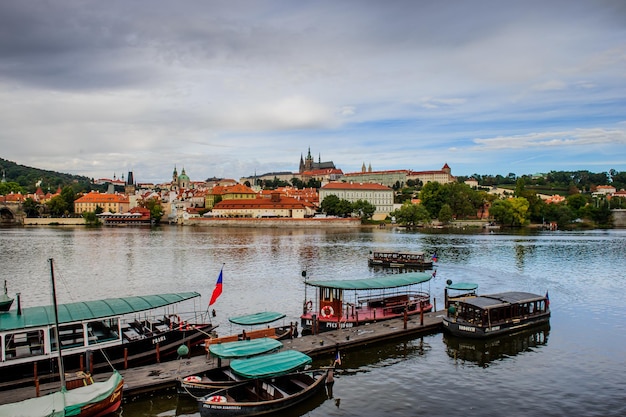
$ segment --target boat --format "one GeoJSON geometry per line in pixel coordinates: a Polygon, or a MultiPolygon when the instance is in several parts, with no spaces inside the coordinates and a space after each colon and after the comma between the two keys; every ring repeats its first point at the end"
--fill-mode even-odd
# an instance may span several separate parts
{"type": "MultiPolygon", "coordinates": [[[[272,338],[256,338],[210,345],[210,355],[218,358],[218,363],[217,367],[209,369],[199,375],[189,375],[177,381],[177,389],[179,394],[183,394],[190,395],[194,397],[205,395],[213,391],[231,386],[241,381],[242,378],[233,372],[229,365],[222,366],[221,362],[223,358],[228,360],[245,358],[268,353],[281,349],[283,346],[281,342],[272,338]]],[[[287,372],[293,370],[291,364],[286,369],[287,372]]]]}
{"type": "Polygon", "coordinates": [[[550,318],[550,311],[548,293],[544,296],[526,292],[512,291],[486,295],[478,295],[471,292],[466,296],[458,296],[446,301],[446,314],[443,318],[443,330],[455,336],[475,338],[483,338],[517,332],[536,325],[548,323],[550,318]]]}
{"type": "Polygon", "coordinates": [[[13,303],[14,299],[8,296],[7,283],[5,279],[4,286],[4,293],[0,295],[0,312],[4,312],[9,311],[13,303]]]}
{"type": "MultiPolygon", "coordinates": [[[[68,390],[65,381],[63,347],[62,343],[57,351],[60,381],[60,389],[50,394],[0,406],[0,417],[18,417],[22,416],[37,417],[63,417],[67,416],[88,417],[101,417],[112,413],[118,410],[121,404],[124,383],[121,375],[116,370],[106,381],[98,382],[68,390]]],[[[53,262],[50,258],[52,289],[54,304],[54,324],[57,329],[60,324],[58,306],[56,302],[56,297],[53,262]]]]}
{"type": "MultiPolygon", "coordinates": [[[[196,292],[174,293],[114,298],[58,305],[60,343],[64,353],[64,361],[68,370],[83,370],[84,366],[91,372],[113,365],[133,366],[165,360],[177,357],[179,348],[184,344],[190,349],[203,353],[201,345],[214,326],[204,321],[201,314],[179,312],[187,303],[191,303],[201,295],[196,292]]],[[[0,313],[0,389],[32,384],[36,376],[39,380],[53,378],[58,371],[52,359],[57,352],[56,331],[52,306],[22,307],[18,293],[16,309],[0,313]]]]}
{"type": "Polygon", "coordinates": [[[378,321],[402,317],[406,314],[413,315],[431,311],[433,307],[430,298],[430,291],[423,290],[423,284],[427,283],[432,279],[432,274],[421,272],[388,275],[383,277],[352,280],[325,280],[307,281],[306,272],[302,272],[305,279],[305,299],[301,318],[302,334],[311,334],[341,328],[349,328],[378,321]],[[307,299],[307,287],[315,287],[315,298],[307,299]]]}
{"type": "Polygon", "coordinates": [[[478,284],[474,283],[465,282],[455,283],[451,280],[447,280],[446,283],[447,284],[444,290],[444,305],[446,309],[456,301],[461,299],[465,299],[477,296],[477,292],[478,284]]]}
{"type": "Polygon", "coordinates": [[[317,369],[308,371],[291,373],[263,379],[251,379],[245,382],[229,388],[214,392],[199,399],[198,406],[201,417],[228,416],[251,416],[278,412],[302,402],[315,394],[327,384],[330,369],[317,369]]]}
{"type": "Polygon", "coordinates": [[[251,314],[233,317],[228,318],[230,323],[242,326],[250,326],[249,330],[244,329],[239,333],[226,336],[217,337],[210,337],[205,340],[205,345],[206,353],[209,354],[211,345],[231,342],[241,340],[263,338],[270,338],[282,340],[297,336],[298,332],[297,327],[297,322],[294,324],[290,323],[289,326],[270,326],[259,328],[254,328],[254,326],[258,326],[274,322],[287,316],[286,314],[272,311],[265,311],[251,314]]]}
{"type": "Polygon", "coordinates": [[[368,257],[368,264],[371,268],[376,266],[392,268],[417,268],[424,269],[433,267],[433,260],[426,257],[425,252],[407,252],[385,251],[372,251],[368,257]]]}

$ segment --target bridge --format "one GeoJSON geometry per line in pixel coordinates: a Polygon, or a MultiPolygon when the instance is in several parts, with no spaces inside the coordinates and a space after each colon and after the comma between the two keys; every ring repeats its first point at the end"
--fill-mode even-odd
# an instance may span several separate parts
{"type": "Polygon", "coordinates": [[[22,209],[21,203],[13,202],[0,202],[0,226],[20,226],[24,224],[24,219],[26,216],[22,209]]]}

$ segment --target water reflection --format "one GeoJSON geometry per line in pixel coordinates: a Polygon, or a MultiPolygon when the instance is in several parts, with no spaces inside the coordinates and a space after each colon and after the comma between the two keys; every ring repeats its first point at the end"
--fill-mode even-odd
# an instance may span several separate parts
{"type": "Polygon", "coordinates": [[[466,361],[474,363],[481,367],[486,368],[494,361],[531,351],[547,344],[549,335],[550,325],[545,324],[519,333],[481,340],[477,339],[461,338],[446,334],[443,335],[443,340],[446,347],[447,354],[456,361],[466,361]]]}

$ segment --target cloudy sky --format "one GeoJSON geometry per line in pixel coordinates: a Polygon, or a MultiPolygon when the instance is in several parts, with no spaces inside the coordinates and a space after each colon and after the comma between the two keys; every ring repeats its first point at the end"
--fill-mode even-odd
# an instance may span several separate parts
{"type": "Polygon", "coordinates": [[[529,174],[554,170],[626,171],[626,4],[623,0],[459,1],[371,1],[209,0],[31,1],[0,1],[0,157],[23,165],[98,178],[109,178],[133,171],[137,182],[168,181],[175,166],[197,181],[213,176],[235,178],[274,171],[297,171],[299,160],[310,148],[315,160],[332,161],[345,172],[360,171],[363,162],[376,170],[397,169],[432,170],[450,164],[453,175],[492,174],[529,174]]]}

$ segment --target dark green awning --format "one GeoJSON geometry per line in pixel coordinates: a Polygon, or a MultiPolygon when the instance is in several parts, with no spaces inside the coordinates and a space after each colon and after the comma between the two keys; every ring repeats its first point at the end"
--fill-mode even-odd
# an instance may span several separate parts
{"type": "MultiPolygon", "coordinates": [[[[166,306],[201,296],[196,292],[187,292],[183,293],[175,293],[117,298],[62,304],[58,305],[59,324],[86,320],[92,320],[101,318],[117,316],[149,310],[166,306]]],[[[54,324],[54,306],[32,307],[22,308],[22,314],[18,315],[16,309],[0,314],[0,331],[12,330],[33,327],[45,326],[54,324]]]]}
{"type": "Polygon", "coordinates": [[[354,280],[337,280],[309,281],[305,283],[308,285],[319,287],[332,288],[348,290],[367,290],[393,288],[406,286],[428,282],[433,276],[429,273],[412,273],[408,274],[396,274],[379,278],[370,278],[354,280]]]}
{"type": "Polygon", "coordinates": [[[253,356],[269,352],[278,349],[282,347],[282,343],[276,339],[268,338],[257,338],[259,339],[246,340],[209,345],[210,353],[222,359],[243,358],[253,356]]]}
{"type": "Polygon", "coordinates": [[[307,355],[295,350],[287,350],[271,354],[258,356],[247,359],[236,359],[231,362],[230,367],[238,375],[248,378],[263,378],[276,376],[291,372],[310,364],[313,360],[307,355]]]}
{"type": "Polygon", "coordinates": [[[256,325],[261,324],[270,323],[279,319],[286,317],[286,314],[275,312],[261,312],[253,314],[235,317],[229,318],[229,321],[235,324],[244,325],[256,325]]]}
{"type": "Polygon", "coordinates": [[[459,283],[453,283],[446,286],[446,288],[451,290],[468,291],[474,290],[478,288],[478,284],[472,283],[467,283],[461,282],[459,283]]]}

